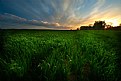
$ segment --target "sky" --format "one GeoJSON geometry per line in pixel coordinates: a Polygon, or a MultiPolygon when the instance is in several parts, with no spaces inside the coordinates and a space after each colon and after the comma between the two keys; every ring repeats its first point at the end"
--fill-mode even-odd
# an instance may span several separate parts
{"type": "Polygon", "coordinates": [[[90,24],[94,24],[95,21],[99,21],[100,20],[104,21],[108,24],[114,26],[116,26],[120,24],[121,22],[121,0],[0,0],[0,28],[5,29],[59,29],[63,30],[68,29],[76,29],[76,28],[84,25],[88,26],[90,24]]]}

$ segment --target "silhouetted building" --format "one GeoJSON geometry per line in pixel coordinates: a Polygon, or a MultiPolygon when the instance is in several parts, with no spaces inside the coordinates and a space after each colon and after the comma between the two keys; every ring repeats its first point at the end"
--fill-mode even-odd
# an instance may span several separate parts
{"type": "Polygon", "coordinates": [[[106,29],[109,30],[121,30],[121,26],[115,26],[117,27],[113,27],[106,29]]]}
{"type": "Polygon", "coordinates": [[[95,21],[94,26],[93,24],[89,24],[89,26],[82,26],[81,25],[80,30],[121,30],[121,24],[118,26],[112,27],[114,26],[108,25],[106,25],[105,21],[95,21]]]}
{"type": "Polygon", "coordinates": [[[82,26],[81,25],[80,30],[93,30],[93,27],[91,26],[82,26]]]}

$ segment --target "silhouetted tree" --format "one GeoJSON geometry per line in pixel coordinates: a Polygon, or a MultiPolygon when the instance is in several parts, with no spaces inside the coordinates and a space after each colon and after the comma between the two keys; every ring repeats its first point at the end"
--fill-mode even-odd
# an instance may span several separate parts
{"type": "Polygon", "coordinates": [[[89,27],[93,27],[93,24],[89,24],[89,27]]]}
{"type": "Polygon", "coordinates": [[[106,24],[105,21],[95,21],[94,25],[94,29],[104,29],[106,24]]]}
{"type": "Polygon", "coordinates": [[[121,23],[118,25],[121,26],[121,23]]]}
{"type": "Polygon", "coordinates": [[[77,30],[80,30],[78,27],[77,30]]]}

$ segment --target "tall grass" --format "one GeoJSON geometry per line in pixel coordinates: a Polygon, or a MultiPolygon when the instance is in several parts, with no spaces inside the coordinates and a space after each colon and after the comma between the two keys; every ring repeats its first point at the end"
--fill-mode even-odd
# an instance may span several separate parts
{"type": "Polygon", "coordinates": [[[32,30],[34,31],[28,30],[2,30],[1,33],[2,51],[0,55],[0,76],[1,74],[0,80],[5,81],[19,81],[17,80],[24,81],[98,81],[96,80],[103,81],[119,81],[120,74],[119,61],[119,53],[121,52],[116,52],[120,49],[118,46],[120,44],[117,34],[121,33],[121,32],[113,31],[38,31],[32,30]]]}

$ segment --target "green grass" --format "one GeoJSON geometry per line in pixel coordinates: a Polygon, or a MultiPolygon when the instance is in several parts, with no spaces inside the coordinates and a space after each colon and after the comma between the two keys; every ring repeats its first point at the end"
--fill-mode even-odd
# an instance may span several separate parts
{"type": "Polygon", "coordinates": [[[121,43],[120,41],[121,31],[100,30],[96,30],[86,31],[87,30],[79,31],[50,31],[28,30],[0,30],[0,43],[1,47],[0,58],[0,81],[120,81],[121,72],[120,69],[121,64],[120,62],[121,54],[120,56],[121,50],[120,52],[121,43]]]}

